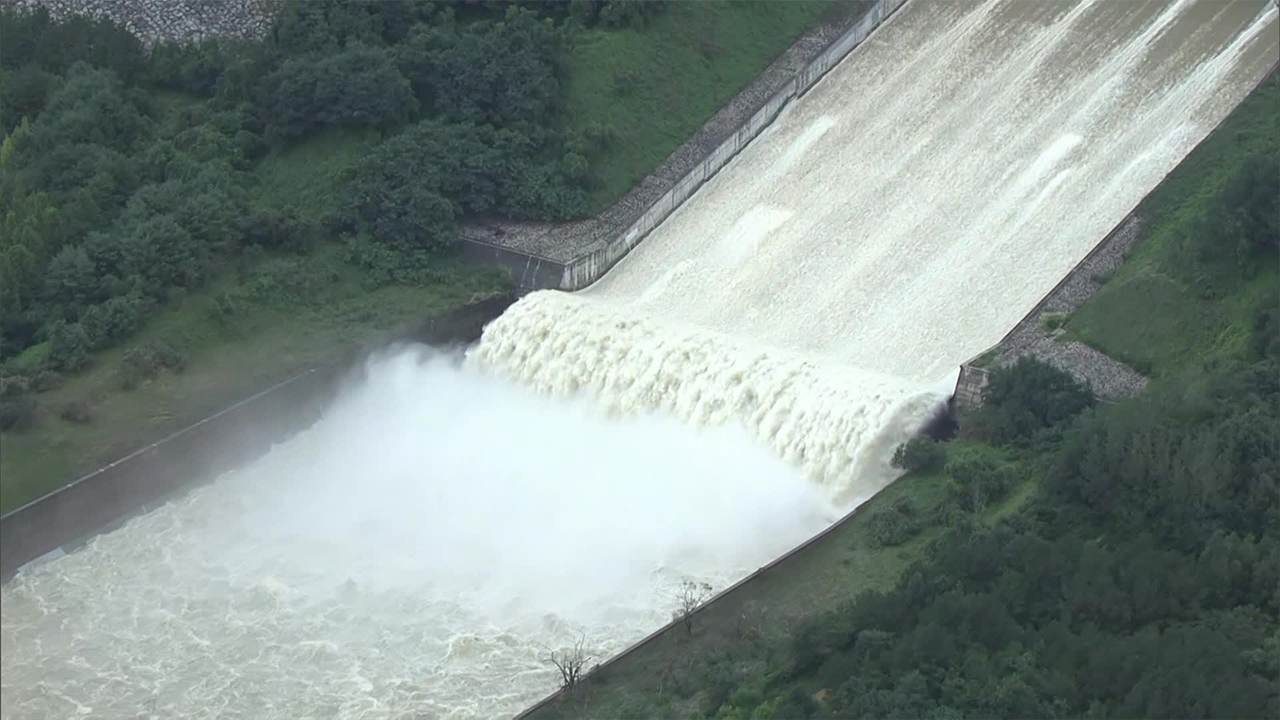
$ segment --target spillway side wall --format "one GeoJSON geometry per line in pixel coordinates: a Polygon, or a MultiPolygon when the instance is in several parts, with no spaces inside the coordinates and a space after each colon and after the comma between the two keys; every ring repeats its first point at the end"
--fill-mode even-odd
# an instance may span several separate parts
{"type": "Polygon", "coordinates": [[[459,246],[459,254],[467,260],[488,266],[494,266],[507,270],[518,293],[523,294],[539,289],[559,287],[566,268],[565,263],[542,257],[529,253],[512,250],[464,235],[459,246]]]}
{"type": "MultiPolygon", "coordinates": [[[[178,493],[209,481],[222,473],[258,459],[276,445],[317,420],[342,383],[367,353],[353,353],[339,362],[306,371],[101,468],[76,481],[0,517],[0,581],[7,581],[22,565],[56,550],[67,549],[161,504],[178,493]]],[[[503,312],[514,301],[514,295],[504,295],[477,302],[431,318],[412,331],[398,336],[395,341],[414,341],[437,346],[471,342],[479,338],[483,326],[503,312]]]]}
{"type": "Polygon", "coordinates": [[[571,291],[582,289],[599,279],[712,177],[773,122],[791,100],[804,95],[902,5],[907,0],[878,0],[864,16],[825,50],[804,67],[727,139],[661,197],[627,229],[601,247],[576,258],[566,265],[558,289],[571,291]]]}

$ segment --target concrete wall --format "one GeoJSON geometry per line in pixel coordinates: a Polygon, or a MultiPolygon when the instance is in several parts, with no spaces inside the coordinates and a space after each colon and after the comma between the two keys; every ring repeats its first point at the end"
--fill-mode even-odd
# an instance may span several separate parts
{"type": "MultiPolygon", "coordinates": [[[[359,357],[353,356],[328,366],[307,371],[91,473],[73,483],[0,517],[0,580],[7,580],[24,564],[43,555],[80,543],[166,501],[176,494],[213,479],[221,473],[257,459],[273,446],[316,421],[359,357]]],[[[478,339],[484,324],[501,314],[513,301],[515,296],[501,296],[484,300],[426,320],[420,327],[397,338],[437,345],[468,343],[478,339]]]]}
{"type": "Polygon", "coordinates": [[[600,278],[676,209],[696,193],[699,188],[753,140],[771,123],[792,99],[803,95],[907,0],[879,0],[860,20],[801,70],[734,133],[649,208],[644,214],[622,233],[599,248],[573,260],[564,269],[558,289],[571,291],[582,289],[600,278]]]}
{"type": "Polygon", "coordinates": [[[975,408],[981,405],[983,401],[983,392],[989,381],[989,374],[987,370],[967,364],[961,367],[961,371],[957,382],[954,395],[955,403],[958,408],[975,408]]]}
{"type": "Polygon", "coordinates": [[[565,272],[564,263],[492,244],[479,239],[463,236],[459,248],[460,255],[467,260],[508,270],[518,293],[522,295],[537,289],[558,287],[565,272]]]}

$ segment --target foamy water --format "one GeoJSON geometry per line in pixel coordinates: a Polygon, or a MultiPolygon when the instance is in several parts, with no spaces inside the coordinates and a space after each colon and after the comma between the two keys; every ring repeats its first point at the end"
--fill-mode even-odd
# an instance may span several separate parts
{"type": "Polygon", "coordinates": [[[610,418],[660,411],[694,428],[741,426],[760,444],[799,469],[837,505],[850,510],[886,486],[895,474],[888,464],[895,448],[942,408],[949,387],[924,388],[898,378],[760,345],[705,329],[656,319],[597,300],[585,302],[562,293],[538,293],[521,301],[487,327],[482,342],[470,354],[471,363],[490,372],[515,378],[524,386],[557,396],[589,395],[610,418]]]}
{"type": "Polygon", "coordinates": [[[94,540],[87,548],[25,570],[3,588],[0,639],[4,718],[496,718],[529,704],[557,683],[546,654],[582,639],[601,660],[669,620],[683,579],[726,585],[820,530],[837,516],[830,502],[791,467],[732,428],[695,434],[671,420],[652,417],[604,423],[586,403],[544,399],[523,388],[460,368],[454,360],[403,352],[374,362],[367,381],[347,396],[318,425],[278,447],[266,459],[94,540]]]}
{"type": "Polygon", "coordinates": [[[615,652],[666,621],[684,578],[723,587],[816,532],[888,481],[887,453],[927,415],[958,364],[996,341],[1236,103],[1278,56],[1276,10],[1266,2],[1065,2],[913,0],[593,288],[574,295],[535,292],[490,326],[464,367],[407,353],[385,358],[322,422],[257,462],[58,559],[28,568],[0,590],[0,717],[385,718],[486,718],[510,715],[556,686],[546,653],[584,638],[600,657],[615,652]]]}

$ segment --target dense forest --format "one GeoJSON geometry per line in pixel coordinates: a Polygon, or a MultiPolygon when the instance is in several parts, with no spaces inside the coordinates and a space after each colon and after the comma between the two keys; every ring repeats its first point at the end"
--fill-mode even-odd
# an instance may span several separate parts
{"type": "Polygon", "coordinates": [[[591,160],[610,141],[610,129],[569,132],[562,121],[566,53],[578,28],[643,23],[664,4],[631,0],[575,0],[571,2],[462,2],[299,0],[285,4],[266,38],[252,41],[210,40],[198,45],[161,44],[148,50],[119,25],[72,15],[56,22],[44,11],[0,10],[0,124],[5,132],[0,160],[0,358],[23,360],[7,367],[0,422],[9,429],[30,417],[26,389],[38,389],[85,365],[92,353],[127,339],[157,309],[201,285],[239,259],[265,251],[305,252],[323,238],[342,238],[350,261],[394,282],[429,282],[436,259],[455,241],[460,220],[486,215],[538,219],[573,218],[587,213],[586,194],[597,182],[591,160]],[[320,217],[303,217],[256,192],[251,168],[264,154],[332,128],[377,134],[383,141],[345,176],[338,201],[320,217]]]}

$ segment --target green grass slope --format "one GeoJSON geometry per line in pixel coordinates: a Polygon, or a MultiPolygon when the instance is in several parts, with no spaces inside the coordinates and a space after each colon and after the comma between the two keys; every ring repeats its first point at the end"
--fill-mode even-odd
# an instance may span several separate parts
{"type": "Polygon", "coordinates": [[[592,197],[592,205],[600,210],[629,191],[796,40],[824,17],[851,10],[855,4],[836,0],[796,0],[757,2],[729,2],[725,0],[702,0],[698,2],[674,2],[642,28],[590,29],[578,34],[572,56],[567,102],[569,123],[576,130],[597,126],[611,127],[615,140],[596,163],[602,182],[592,197]]]}
{"type": "Polygon", "coordinates": [[[1248,339],[1253,313],[1261,303],[1275,300],[1280,282],[1280,265],[1275,258],[1259,263],[1253,275],[1225,292],[1213,285],[1189,255],[1188,244],[1223,187],[1252,158],[1280,154],[1280,75],[1273,74],[1156,188],[1139,210],[1146,223],[1140,245],[1117,273],[1072,316],[1067,327],[1077,338],[1153,377],[1167,376],[1209,357],[1238,352],[1248,339]]]}
{"type": "Polygon", "coordinates": [[[423,287],[379,286],[344,260],[341,246],[329,243],[305,255],[268,256],[226,273],[217,281],[165,308],[136,335],[117,347],[97,354],[89,367],[39,395],[35,425],[22,431],[0,433],[0,511],[6,512],[92,470],[300,372],[341,358],[345,353],[406,331],[433,315],[506,290],[504,275],[452,263],[441,271],[439,281],[423,287]],[[150,377],[138,378],[125,358],[128,353],[153,348],[174,348],[183,358],[181,369],[165,368],[150,377]],[[126,379],[132,375],[137,385],[125,390],[126,379]]]}

